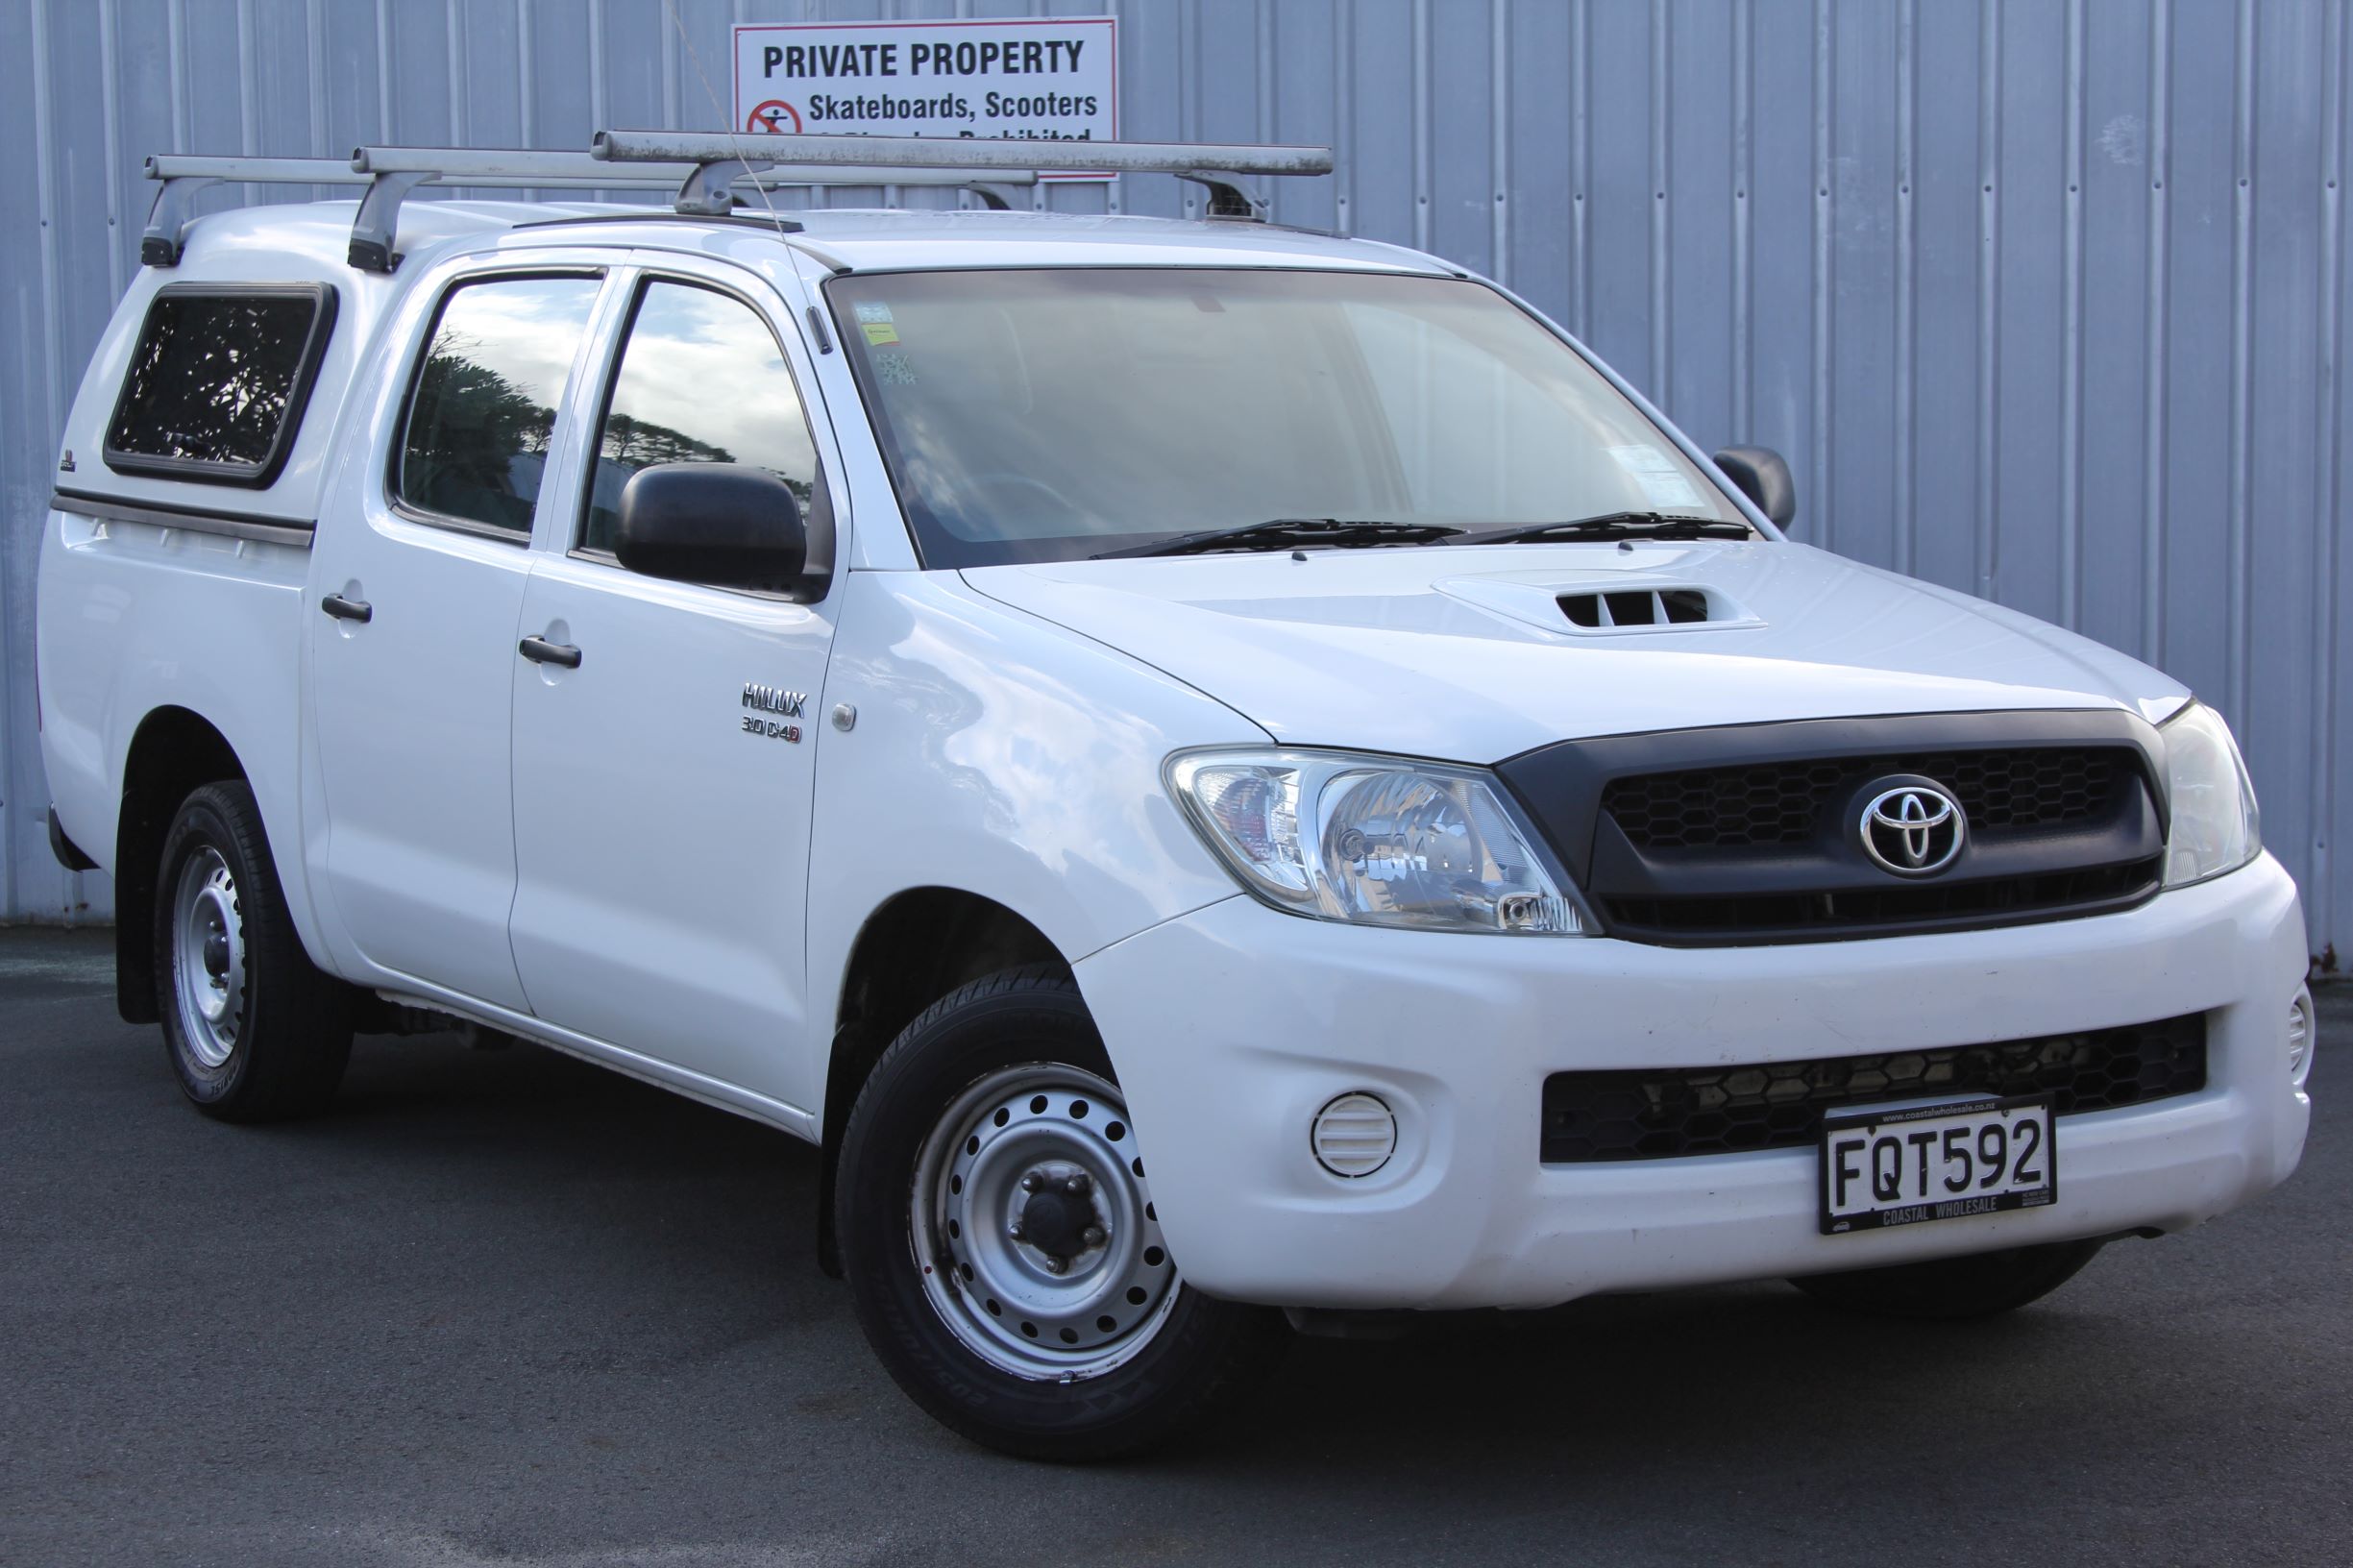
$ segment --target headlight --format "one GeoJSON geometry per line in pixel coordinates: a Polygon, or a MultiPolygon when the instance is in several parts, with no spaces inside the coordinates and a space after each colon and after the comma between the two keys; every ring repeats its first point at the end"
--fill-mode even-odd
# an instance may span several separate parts
{"type": "Polygon", "coordinates": [[[2251,861],[2261,850],[2259,818],[2254,793],[2235,741],[2223,721],[2209,708],[2194,702],[2160,728],[2165,741],[2170,814],[2165,881],[2168,888],[2196,883],[2237,870],[2251,861]]]}
{"type": "Polygon", "coordinates": [[[1168,783],[1201,835],[1251,893],[1278,909],[1314,919],[1422,929],[1509,934],[1576,934],[1582,929],[1576,910],[1532,846],[1532,839],[1489,775],[1480,770],[1351,753],[1219,749],[1175,755],[1167,765],[1168,783]]]}

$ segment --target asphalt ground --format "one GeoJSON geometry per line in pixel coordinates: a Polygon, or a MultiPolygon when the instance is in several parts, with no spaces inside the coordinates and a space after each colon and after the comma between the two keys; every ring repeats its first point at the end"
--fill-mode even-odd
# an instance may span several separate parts
{"type": "MultiPolygon", "coordinates": [[[[451,1038],[361,1041],[337,1106],[319,1121],[257,1131],[212,1124],[181,1102],[156,1032],[115,1018],[106,934],[0,931],[0,1562],[429,1565],[982,1563],[2327,1563],[2353,1562],[2353,1271],[2344,1207],[2353,1145],[2329,1059],[2317,1065],[2318,1118],[2301,1172],[2262,1203],[2176,1238],[2118,1244],[2046,1304],[1988,1326],[1896,1326],[1828,1314],[1778,1284],[1581,1303],[1541,1314],[1451,1317],[1397,1344],[1304,1340],[1244,1418],[1144,1461],[1066,1470],[995,1457],[940,1430],[900,1396],[866,1351],[844,1290],[812,1262],[813,1152],[785,1137],[535,1048],[474,1052],[451,1038]]],[[[2346,1055],[2353,991],[2326,997],[2323,1058],[2346,1055]]]]}

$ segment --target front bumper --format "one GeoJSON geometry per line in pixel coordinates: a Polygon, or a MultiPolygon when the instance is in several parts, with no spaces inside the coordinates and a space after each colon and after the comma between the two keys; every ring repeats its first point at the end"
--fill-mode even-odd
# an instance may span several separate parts
{"type": "Polygon", "coordinates": [[[2263,1193],[2294,1169],[2307,1133],[2310,1103],[2287,1072],[2286,1023],[2308,965],[2294,885],[2268,854],[2245,870],[2120,914],[1981,932],[1746,948],[1673,949],[1603,939],[1484,938],[1351,927],[1287,917],[1238,895],[1115,943],[1076,966],[1129,1103],[1164,1231],[1188,1280],[1220,1297],[1288,1306],[1345,1308],[1543,1307],[1586,1294],[1864,1267],[2035,1242],[2188,1227],[2263,1193]],[[1816,1153],[1811,1147],[1630,1163],[1543,1165],[1538,1159],[1542,1078],[1558,1069],[1740,1064],[1996,1041],[2137,1023],[2198,1012],[2208,1014],[2209,1086],[2197,1094],[2060,1119],[2058,1201],[2049,1207],[1834,1237],[1817,1234],[1816,1153]],[[1399,1115],[1400,1148],[1382,1171],[1355,1182],[1328,1175],[1311,1156],[1308,1128],[1320,1106],[1353,1089],[1379,1093],[1399,1115]]]}

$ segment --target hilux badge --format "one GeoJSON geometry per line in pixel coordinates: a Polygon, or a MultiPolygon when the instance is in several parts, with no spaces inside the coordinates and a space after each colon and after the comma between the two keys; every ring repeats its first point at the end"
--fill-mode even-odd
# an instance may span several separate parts
{"type": "Polygon", "coordinates": [[[1875,864],[1896,874],[1909,877],[1925,876],[1944,870],[1959,856],[1965,837],[1966,816],[1956,801],[1941,788],[1924,780],[1897,781],[1868,796],[1859,822],[1861,845],[1875,864]]]}
{"type": "Polygon", "coordinates": [[[748,681],[743,686],[742,706],[750,711],[744,715],[740,725],[744,732],[795,744],[801,740],[801,727],[797,722],[802,717],[806,698],[804,694],[748,681]],[[762,718],[764,714],[777,715],[776,719],[762,718]]]}

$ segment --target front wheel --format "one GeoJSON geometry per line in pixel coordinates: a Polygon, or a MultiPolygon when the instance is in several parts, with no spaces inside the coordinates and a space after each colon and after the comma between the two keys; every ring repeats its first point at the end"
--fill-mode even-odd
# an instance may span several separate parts
{"type": "Polygon", "coordinates": [[[1163,1238],[1141,1151],[1099,1038],[1070,977],[1057,969],[1032,967],[976,981],[937,1003],[901,1033],[865,1084],[844,1133],[837,1185],[837,1237],[863,1330],[896,1383],[934,1417],[976,1442],[1025,1457],[1067,1460],[1110,1458],[1150,1445],[1260,1381],[1287,1335],[1275,1313],[1213,1300],[1185,1285],[1163,1238]]]}
{"type": "Polygon", "coordinates": [[[2041,1244],[1883,1267],[1794,1278],[1790,1283],[1819,1302],[1844,1310],[1895,1318],[1954,1321],[1987,1317],[2022,1308],[2056,1289],[2088,1263],[2103,1244],[2098,1240],[2041,1244]]]}

